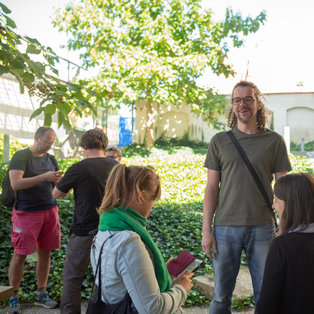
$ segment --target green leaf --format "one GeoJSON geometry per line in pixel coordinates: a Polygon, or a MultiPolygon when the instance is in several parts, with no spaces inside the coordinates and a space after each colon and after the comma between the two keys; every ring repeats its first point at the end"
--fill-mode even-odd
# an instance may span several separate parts
{"type": "Polygon", "coordinates": [[[24,72],[25,66],[23,61],[22,58],[15,58],[11,63],[11,69],[16,71],[17,70],[21,70],[22,74],[24,72]]]}
{"type": "Polygon", "coordinates": [[[10,69],[9,67],[0,65],[0,76],[3,74],[7,73],[11,70],[10,69]]]}
{"type": "Polygon", "coordinates": [[[8,26],[12,28],[16,28],[16,25],[14,21],[9,17],[5,15],[7,27],[8,26]]]}
{"type": "Polygon", "coordinates": [[[11,12],[11,10],[4,5],[4,4],[0,2],[0,6],[2,10],[5,14],[10,14],[11,12]]]}
{"type": "Polygon", "coordinates": [[[44,108],[45,107],[40,107],[38,108],[34,111],[33,112],[30,117],[29,121],[33,119],[35,117],[39,115],[43,112],[44,108]]]}
{"type": "Polygon", "coordinates": [[[30,83],[34,82],[35,78],[33,74],[28,72],[27,72],[25,73],[24,73],[22,77],[23,77],[23,79],[25,82],[30,83]]]}
{"type": "Polygon", "coordinates": [[[40,45],[39,41],[36,39],[26,36],[25,35],[25,39],[30,42],[37,45],[40,45]]]}
{"type": "Polygon", "coordinates": [[[44,125],[47,126],[51,126],[52,121],[52,117],[51,114],[46,114],[45,112],[44,117],[44,125]]]}
{"type": "Polygon", "coordinates": [[[44,109],[45,116],[48,115],[53,115],[56,111],[56,109],[57,105],[53,104],[49,104],[45,106],[44,109]]]}
{"type": "Polygon", "coordinates": [[[41,49],[37,48],[38,47],[34,44],[30,44],[27,46],[26,53],[35,54],[39,54],[41,53],[41,49]]]}
{"type": "Polygon", "coordinates": [[[59,111],[64,112],[65,117],[66,116],[70,113],[72,109],[70,105],[69,104],[65,102],[66,103],[59,103],[58,102],[57,107],[59,111]]]}

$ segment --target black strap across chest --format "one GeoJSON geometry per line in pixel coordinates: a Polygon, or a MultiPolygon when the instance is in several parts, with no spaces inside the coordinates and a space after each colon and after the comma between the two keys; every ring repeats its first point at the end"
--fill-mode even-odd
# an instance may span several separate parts
{"type": "Polygon", "coordinates": [[[246,165],[254,179],[259,189],[259,190],[263,197],[265,201],[267,206],[271,212],[276,228],[278,227],[277,224],[275,214],[272,208],[272,204],[269,199],[265,189],[254,167],[251,163],[247,156],[242,147],[231,130],[230,130],[226,132],[229,137],[238,151],[240,155],[244,161],[246,165]]]}

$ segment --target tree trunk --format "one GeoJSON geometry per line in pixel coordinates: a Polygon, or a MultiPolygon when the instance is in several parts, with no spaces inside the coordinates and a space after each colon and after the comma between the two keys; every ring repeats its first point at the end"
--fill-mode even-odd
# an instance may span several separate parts
{"type": "Polygon", "coordinates": [[[146,148],[149,150],[151,150],[153,145],[153,117],[152,108],[152,104],[150,101],[146,101],[146,148]]]}

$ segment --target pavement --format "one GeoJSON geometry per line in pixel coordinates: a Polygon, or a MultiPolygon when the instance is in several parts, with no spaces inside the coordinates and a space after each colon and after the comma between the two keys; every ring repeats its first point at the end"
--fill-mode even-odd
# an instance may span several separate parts
{"type": "MultiPolygon", "coordinates": [[[[241,266],[237,279],[235,290],[233,295],[239,298],[249,295],[253,296],[253,291],[250,274],[248,268],[245,266],[241,266]]],[[[199,276],[194,278],[194,287],[198,289],[207,299],[211,299],[212,297],[214,282],[210,276],[199,276]]],[[[60,314],[60,308],[52,309],[46,309],[42,307],[29,304],[22,304],[21,309],[23,314],[60,314]]],[[[209,310],[209,304],[205,304],[203,305],[190,307],[188,308],[182,308],[183,314],[208,314],[209,310]]],[[[233,310],[232,313],[237,313],[254,314],[254,308],[250,308],[242,311],[237,311],[233,310]]],[[[85,313],[88,301],[84,300],[82,303],[82,313],[85,313]]],[[[3,309],[0,309],[0,314],[4,314],[7,313],[7,308],[3,309]]],[[[178,314],[181,312],[177,312],[178,314]]]]}
{"type": "MultiPolygon", "coordinates": [[[[39,306],[31,305],[22,305],[21,308],[23,314],[60,314],[60,310],[59,308],[53,309],[46,309],[39,306]]],[[[186,314],[208,314],[209,310],[209,305],[205,304],[207,305],[195,306],[188,308],[182,308],[183,312],[181,313],[186,314]]],[[[232,313],[254,314],[254,309],[248,309],[250,310],[245,310],[240,312],[236,311],[232,311],[232,313]]],[[[87,304],[87,302],[84,302],[82,306],[82,313],[85,313],[87,304]]],[[[0,314],[7,314],[6,309],[0,309],[0,314]]]]}

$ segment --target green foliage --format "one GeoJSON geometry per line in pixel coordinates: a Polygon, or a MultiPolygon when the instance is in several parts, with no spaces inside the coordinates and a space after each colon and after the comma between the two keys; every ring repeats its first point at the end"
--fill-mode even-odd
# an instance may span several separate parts
{"type": "MultiPolygon", "coordinates": [[[[225,97],[217,94],[212,87],[207,91],[197,86],[196,81],[209,67],[216,75],[222,74],[226,77],[235,73],[228,61],[229,46],[241,47],[243,43],[243,38],[249,34],[256,32],[266,19],[266,15],[263,11],[254,18],[248,17],[243,18],[239,13],[234,14],[231,9],[226,9],[225,21],[219,22],[214,20],[212,10],[202,8],[200,0],[160,0],[148,1],[144,0],[134,1],[117,0],[113,2],[109,0],[81,0],[59,9],[55,12],[54,26],[72,36],[68,43],[68,47],[74,50],[83,49],[82,59],[86,68],[100,67],[99,74],[90,82],[94,90],[102,92],[103,97],[107,99],[110,106],[115,106],[121,103],[132,104],[142,102],[147,106],[148,116],[150,115],[152,104],[166,105],[171,104],[179,105],[185,103],[191,106],[193,112],[200,114],[210,123],[219,128],[221,127],[216,115],[223,112],[227,102],[225,97]]],[[[150,131],[152,127],[151,117],[147,117],[146,126],[150,131]]],[[[152,134],[147,132],[148,138],[152,134]]]]}
{"type": "MultiPolygon", "coordinates": [[[[206,260],[206,266],[198,271],[195,275],[206,274],[212,275],[212,265],[210,260],[205,257],[200,245],[202,233],[202,208],[206,178],[206,171],[203,166],[205,155],[201,153],[195,154],[193,150],[199,147],[204,148],[202,143],[193,143],[194,148],[186,146],[179,146],[180,142],[160,140],[146,157],[140,155],[145,151],[144,147],[140,147],[141,154],[136,153],[137,146],[126,147],[123,153],[123,162],[129,165],[150,165],[154,166],[161,179],[162,185],[162,196],[149,217],[147,227],[154,240],[157,244],[166,260],[177,255],[184,249],[191,251],[196,257],[206,260]],[[168,147],[172,145],[174,149],[168,154],[168,147]],[[128,152],[131,157],[126,157],[126,152],[128,152]]],[[[61,249],[52,252],[51,267],[48,284],[49,291],[53,297],[59,300],[61,296],[62,286],[62,271],[68,239],[69,229],[72,223],[74,207],[73,196],[69,195],[66,199],[58,201],[60,208],[59,214],[61,225],[61,249]]],[[[0,285],[8,285],[7,271],[14,250],[10,240],[11,218],[11,209],[4,206],[0,203],[0,223],[2,227],[0,233],[0,285]]],[[[21,302],[29,302],[34,299],[36,287],[35,268],[36,254],[26,259],[24,276],[21,287],[21,302]]],[[[294,171],[306,171],[310,169],[308,160],[290,155],[294,171]]],[[[88,299],[90,295],[93,278],[91,268],[89,268],[83,283],[82,297],[88,299]]],[[[186,302],[186,306],[207,302],[196,289],[191,289],[186,302]]],[[[249,306],[253,307],[253,301],[251,297],[246,296],[242,298],[233,300],[233,308],[238,309],[249,306]]],[[[60,169],[65,170],[77,160],[64,159],[59,161],[60,169]]],[[[6,169],[7,164],[0,164],[0,169],[6,169]]],[[[242,255],[242,264],[246,263],[245,255],[242,255]]],[[[0,174],[6,172],[1,170],[0,174]]]]}
{"type": "Polygon", "coordinates": [[[197,142],[189,140],[185,138],[181,139],[175,139],[175,138],[168,140],[163,137],[160,137],[154,142],[153,147],[153,151],[149,150],[142,144],[133,144],[126,146],[122,148],[122,157],[132,157],[136,156],[147,157],[151,156],[152,154],[156,155],[168,154],[170,155],[177,154],[183,147],[188,150],[194,153],[194,154],[198,154],[205,155],[208,148],[208,144],[203,142],[197,142]]]}
{"type": "Polygon", "coordinates": [[[0,75],[8,73],[12,74],[17,80],[20,86],[20,92],[23,94],[26,87],[30,95],[40,97],[41,99],[40,107],[31,114],[30,119],[40,114],[44,114],[44,125],[51,125],[52,119],[52,115],[56,113],[58,120],[58,126],[70,127],[68,116],[72,110],[77,116],[82,116],[83,112],[93,112],[96,114],[95,108],[91,102],[96,100],[96,93],[88,89],[87,82],[81,81],[74,83],[67,83],[59,79],[56,65],[59,61],[58,56],[53,52],[51,48],[42,46],[37,40],[26,36],[21,36],[15,32],[16,26],[15,22],[7,15],[11,13],[10,9],[0,2],[0,75]]]}
{"type": "MultiPolygon", "coordinates": [[[[314,151],[314,141],[311,141],[304,144],[304,151],[306,152],[310,152],[314,151]]],[[[291,142],[290,145],[290,151],[301,151],[301,144],[298,144],[294,142],[291,142]]]]}
{"type": "Polygon", "coordinates": [[[204,155],[207,153],[208,147],[208,143],[202,142],[198,142],[192,141],[187,138],[178,139],[174,138],[167,140],[162,137],[160,137],[154,142],[154,146],[159,149],[165,150],[169,154],[174,154],[176,153],[184,147],[189,148],[193,151],[194,154],[199,154],[204,155]]]}
{"type": "Polygon", "coordinates": [[[132,144],[122,148],[122,157],[128,158],[129,157],[138,156],[147,157],[151,155],[151,151],[147,149],[146,149],[145,145],[141,144],[132,144]]]}
{"type": "Polygon", "coordinates": [[[81,160],[82,159],[76,158],[72,158],[74,159],[66,159],[58,160],[58,163],[60,170],[65,171],[73,164],[81,160]]]}
{"type": "MultiPolygon", "coordinates": [[[[203,191],[206,177],[202,165],[201,156],[196,155],[197,161],[193,167],[192,154],[188,161],[182,159],[179,154],[169,156],[166,166],[165,160],[153,156],[149,158],[136,157],[130,158],[123,157],[126,164],[151,164],[156,168],[163,182],[163,195],[149,219],[148,229],[159,246],[166,260],[177,255],[186,248],[200,258],[205,258],[200,246],[202,221],[201,206],[203,191]],[[173,175],[175,171],[184,171],[187,176],[183,184],[184,174],[177,177],[173,175]],[[189,192],[190,196],[184,195],[189,192]],[[175,220],[175,225],[171,224],[175,220]]],[[[59,201],[62,238],[61,239],[61,249],[52,252],[51,269],[48,288],[54,298],[60,299],[62,287],[62,272],[69,229],[73,219],[74,204],[71,195],[68,199],[59,201]]],[[[11,225],[10,219],[11,215],[11,209],[2,206],[1,223],[3,227],[0,233],[1,248],[0,259],[2,266],[0,274],[0,284],[8,285],[7,272],[13,251],[9,236],[11,225]]],[[[35,266],[36,258],[26,260],[24,276],[21,287],[21,300],[26,303],[33,299],[36,289],[35,266]]],[[[88,298],[90,294],[92,275],[90,268],[83,283],[82,296],[88,298]]],[[[200,295],[197,290],[192,290],[186,304],[196,304],[204,301],[204,297],[200,295]]],[[[64,170],[77,160],[61,160],[60,167],[64,170]]],[[[206,267],[197,273],[211,273],[211,262],[207,260],[206,267]]]]}
{"type": "Polygon", "coordinates": [[[232,308],[236,310],[240,310],[244,308],[254,308],[255,304],[254,302],[254,298],[252,296],[248,295],[244,295],[244,296],[240,298],[234,297],[232,297],[232,308]]]}
{"type": "Polygon", "coordinates": [[[312,159],[312,163],[309,158],[305,157],[302,157],[291,154],[289,156],[292,167],[292,173],[301,172],[306,172],[313,175],[314,173],[314,163],[312,159]]]}

